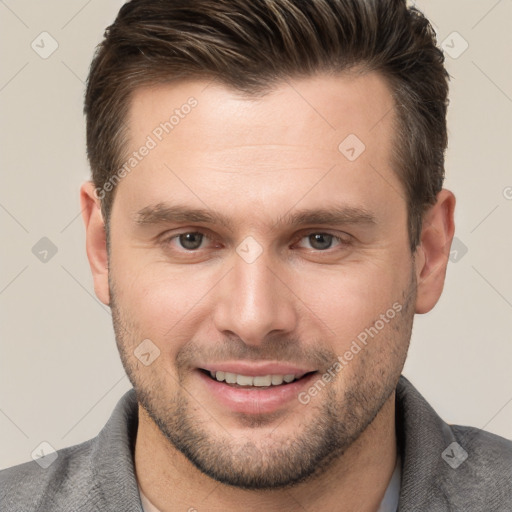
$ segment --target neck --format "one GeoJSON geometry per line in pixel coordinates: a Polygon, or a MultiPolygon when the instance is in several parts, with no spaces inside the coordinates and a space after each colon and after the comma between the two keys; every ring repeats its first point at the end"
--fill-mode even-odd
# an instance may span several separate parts
{"type": "Polygon", "coordinates": [[[393,393],[369,426],[351,446],[323,473],[292,488],[267,491],[248,491],[221,484],[202,473],[167,440],[143,408],[139,405],[139,424],[135,448],[135,469],[138,483],[146,497],[162,512],[177,510],[204,510],[224,512],[239,511],[243,503],[243,510],[265,510],[269,512],[291,511],[296,509],[371,512],[377,511],[395,468],[397,454],[395,424],[395,393],[393,393]]]}

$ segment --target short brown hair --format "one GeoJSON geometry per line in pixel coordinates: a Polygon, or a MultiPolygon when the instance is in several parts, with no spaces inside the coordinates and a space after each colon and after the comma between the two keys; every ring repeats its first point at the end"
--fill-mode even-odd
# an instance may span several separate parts
{"type": "MultiPolygon", "coordinates": [[[[448,80],[443,53],[437,48],[435,34],[427,19],[416,8],[408,8],[404,0],[133,0],[122,7],[114,23],[106,30],[104,39],[97,49],[88,77],[84,111],[87,119],[87,152],[95,185],[100,191],[122,165],[127,136],[124,123],[133,91],[142,86],[188,78],[211,79],[248,94],[263,93],[280,81],[290,78],[306,77],[322,71],[336,72],[357,68],[378,72],[388,81],[394,98],[397,123],[394,144],[394,167],[406,192],[411,250],[418,246],[424,210],[434,203],[444,181],[444,154],[447,143],[446,119],[448,80]]],[[[103,194],[101,203],[107,229],[115,189],[103,194]]]]}

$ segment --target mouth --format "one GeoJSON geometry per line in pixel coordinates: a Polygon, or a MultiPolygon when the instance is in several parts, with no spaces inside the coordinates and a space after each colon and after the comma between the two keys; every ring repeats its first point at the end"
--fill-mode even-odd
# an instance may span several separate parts
{"type": "Polygon", "coordinates": [[[316,370],[310,371],[293,367],[273,365],[265,367],[252,367],[248,365],[226,365],[221,369],[212,367],[206,368],[197,368],[196,373],[207,395],[207,400],[209,404],[217,406],[223,414],[240,413],[253,416],[273,413],[288,410],[298,403],[299,394],[309,387],[313,379],[320,373],[316,370]],[[237,366],[236,370],[231,366],[237,366]]]}
{"type": "Polygon", "coordinates": [[[198,369],[205,375],[209,377],[216,382],[220,382],[235,388],[256,389],[254,388],[263,389],[273,388],[279,386],[284,386],[298,381],[316,372],[316,371],[295,374],[291,373],[287,374],[272,374],[252,376],[222,371],[211,371],[204,369],[198,369]]]}

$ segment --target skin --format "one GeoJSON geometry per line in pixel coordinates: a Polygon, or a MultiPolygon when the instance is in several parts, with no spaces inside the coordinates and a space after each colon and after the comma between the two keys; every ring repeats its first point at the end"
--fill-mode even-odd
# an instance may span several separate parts
{"type": "Polygon", "coordinates": [[[139,397],[139,423],[135,451],[136,474],[142,491],[161,510],[241,510],[318,510],[377,511],[396,464],[395,388],[406,358],[414,314],[431,311],[442,291],[454,226],[454,194],[444,189],[425,215],[421,241],[414,253],[410,252],[404,189],[391,166],[394,103],[385,81],[376,73],[363,75],[316,76],[279,84],[263,97],[248,97],[219,84],[191,81],[140,89],[134,94],[127,123],[130,127],[127,154],[139,148],[155,128],[192,95],[199,104],[118,184],[110,220],[110,255],[107,251],[104,223],[92,183],[83,184],[81,195],[89,258],[97,297],[112,308],[116,338],[123,363],[139,397]],[[315,381],[348,349],[355,338],[397,303],[402,309],[306,406],[293,399],[271,413],[235,412],[213,397],[197,369],[213,362],[240,361],[256,364],[262,361],[286,362],[317,371],[315,381]],[[224,215],[232,225],[197,222],[137,222],[143,210],[162,203],[207,209],[224,215]],[[371,214],[373,222],[351,219],[339,223],[277,224],[284,214],[336,205],[371,214]],[[355,161],[349,161],[337,148],[348,134],[356,134],[367,148],[355,161]],[[147,338],[161,351],[153,363],[145,367],[132,352],[147,338]],[[263,252],[249,264],[236,251],[251,235],[263,252]],[[203,232],[196,249],[188,250],[176,234],[203,232]],[[318,243],[308,235],[318,233],[335,235],[318,243]]]}

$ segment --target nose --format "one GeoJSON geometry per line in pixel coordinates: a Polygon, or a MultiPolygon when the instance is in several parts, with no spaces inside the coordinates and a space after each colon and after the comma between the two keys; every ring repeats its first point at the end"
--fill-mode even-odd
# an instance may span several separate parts
{"type": "Polygon", "coordinates": [[[216,301],[214,317],[214,324],[219,331],[226,335],[235,335],[247,345],[257,346],[263,344],[269,335],[290,334],[296,329],[298,318],[296,304],[297,300],[279,269],[263,254],[255,261],[249,263],[235,253],[233,267],[219,284],[216,295],[216,301]]]}

